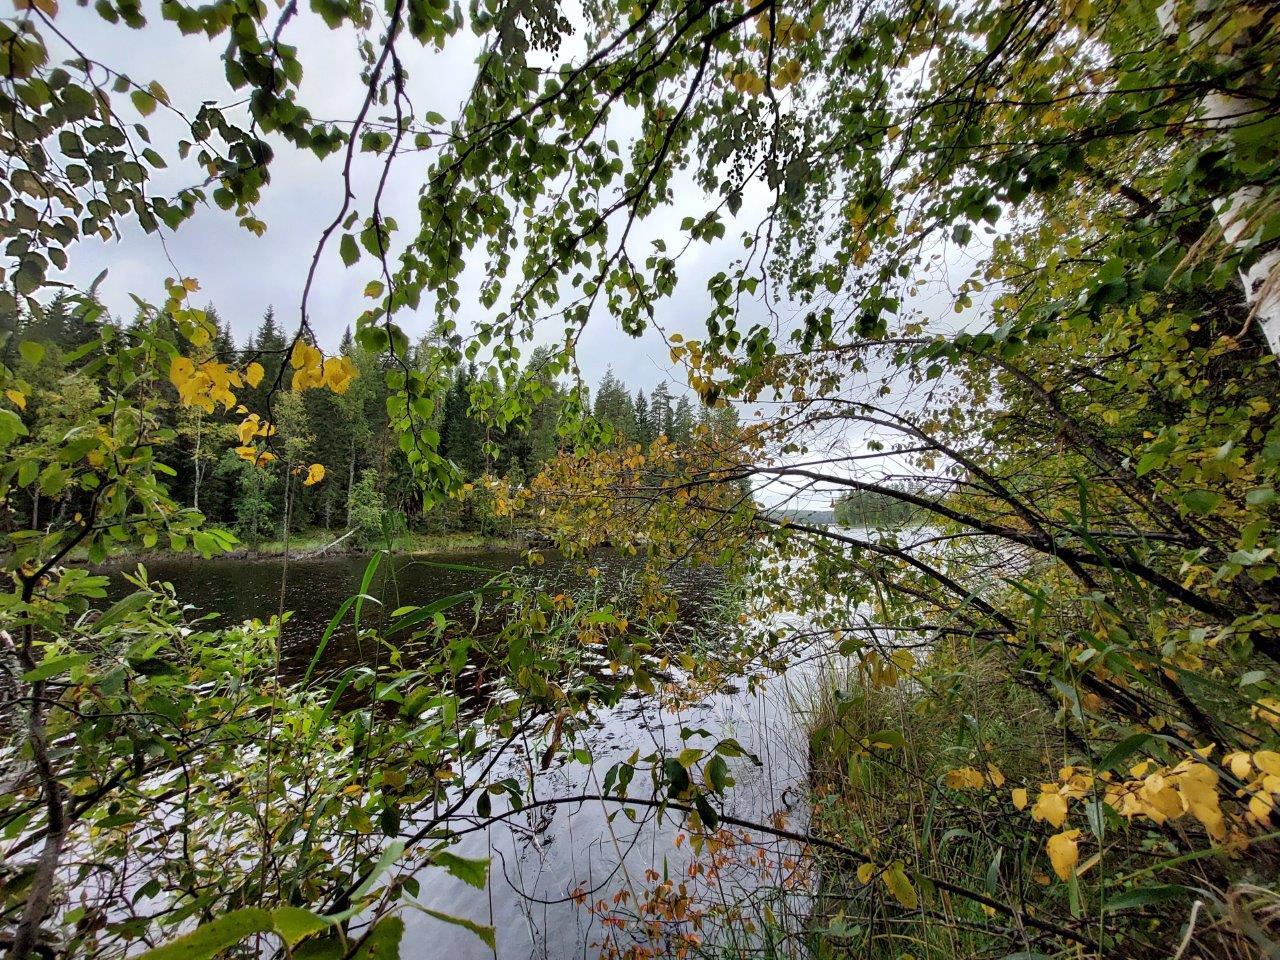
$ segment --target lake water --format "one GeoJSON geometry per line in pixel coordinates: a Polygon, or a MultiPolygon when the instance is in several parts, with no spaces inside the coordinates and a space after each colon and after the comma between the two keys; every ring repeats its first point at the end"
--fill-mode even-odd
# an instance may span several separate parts
{"type": "MultiPolygon", "coordinates": [[[[641,914],[662,954],[675,956],[699,943],[729,955],[754,953],[753,924],[799,929],[795,895],[779,896],[781,887],[801,888],[793,846],[734,831],[724,837],[737,842],[716,854],[693,855],[679,819],[669,815],[659,824],[652,810],[637,809],[635,822],[620,815],[616,803],[587,802],[539,808],[465,837],[455,850],[462,855],[491,857],[489,888],[480,892],[431,867],[421,873],[421,904],[496,928],[498,958],[587,958],[622,950],[636,941],[617,921],[641,914]],[[636,908],[644,900],[664,900],[662,909],[636,908]]],[[[760,759],[759,767],[745,758],[730,762],[735,782],[722,812],[758,822],[771,820],[802,830],[807,818],[807,745],[791,704],[800,677],[770,678],[754,693],[729,687],[672,712],[649,698],[634,698],[597,717],[582,744],[592,755],[592,763],[559,762],[544,771],[517,745],[500,757],[489,779],[515,776],[541,799],[599,792],[606,769],[635,751],[678,750],[680,729],[705,729],[714,737],[732,736],[760,759]]],[[[179,599],[236,621],[275,614],[279,603],[280,561],[174,559],[148,563],[149,577],[173,583],[179,599]]],[[[282,658],[285,672],[296,675],[309,663],[316,642],[341,602],[357,591],[368,559],[344,556],[291,562],[285,606],[295,612],[283,631],[282,658]]],[[[519,554],[485,553],[422,560],[410,557],[384,560],[369,592],[383,599],[382,611],[431,601],[483,585],[497,572],[519,568],[519,554]]],[[[474,934],[409,909],[402,958],[465,960],[495,956],[474,934]]],[[[682,599],[682,625],[693,632],[712,614],[716,581],[708,571],[678,567],[670,575],[682,599]]],[[[522,572],[550,585],[572,586],[588,579],[581,567],[552,558],[546,565],[522,572]]],[[[363,654],[350,631],[338,632],[324,655],[324,668],[337,669],[360,660],[363,654]]],[[[590,560],[604,582],[625,577],[634,563],[611,554],[590,560]]],[[[638,774],[630,790],[645,797],[650,785],[638,774]]],[[[784,943],[778,953],[802,953],[797,934],[794,948],[784,943]]]]}

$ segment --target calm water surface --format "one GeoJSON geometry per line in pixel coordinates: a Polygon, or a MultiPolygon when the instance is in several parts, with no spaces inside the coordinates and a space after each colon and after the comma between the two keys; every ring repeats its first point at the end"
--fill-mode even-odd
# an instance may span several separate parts
{"type": "MultiPolygon", "coordinates": [[[[621,890],[629,899],[653,886],[652,872],[689,883],[690,894],[743,903],[746,915],[760,917],[778,876],[786,872],[794,849],[768,847],[762,861],[726,864],[711,883],[688,876],[690,853],[675,817],[658,824],[652,814],[639,810],[636,823],[618,815],[618,806],[586,801],[529,811],[465,838],[456,852],[492,858],[488,890],[478,891],[433,868],[422,871],[420,901],[426,906],[496,927],[499,959],[597,957],[608,932],[598,915],[572,897],[577,890],[588,893],[587,902],[610,901],[621,890]]],[[[680,750],[680,729],[706,730],[712,738],[731,736],[760,758],[760,767],[744,759],[731,762],[735,780],[723,812],[758,821],[781,813],[794,828],[806,820],[807,746],[791,705],[793,676],[771,679],[757,694],[727,688],[677,712],[660,709],[656,702],[638,697],[598,716],[582,745],[593,755],[591,765],[564,761],[542,772],[528,759],[541,753],[537,741],[506,752],[491,775],[494,781],[510,775],[532,785],[538,798],[596,793],[607,769],[634,751],[680,750]]],[[[147,564],[149,577],[172,582],[180,600],[235,621],[274,615],[279,605],[280,561],[168,559],[147,564]]],[[[283,662],[288,673],[305,669],[317,641],[341,602],[358,590],[368,558],[343,556],[291,562],[285,608],[295,612],[282,633],[283,662]]],[[[407,603],[420,605],[483,585],[499,572],[519,568],[519,554],[494,552],[445,557],[384,559],[370,590],[387,612],[407,603]]],[[[412,910],[404,912],[407,928],[401,955],[409,960],[466,960],[495,956],[475,935],[412,910]]],[[[682,621],[688,631],[713,614],[715,581],[704,571],[681,569],[671,575],[682,597],[682,621]]],[[[580,568],[552,558],[544,567],[516,571],[560,587],[589,582],[580,568]]],[[[326,651],[324,667],[336,669],[360,660],[362,654],[349,630],[338,632],[326,651]]],[[[604,554],[591,560],[606,583],[627,576],[631,562],[604,554]]],[[[630,788],[635,796],[647,796],[651,786],[640,772],[630,788]]],[[[131,589],[119,580],[113,591],[122,596],[131,589]]]]}

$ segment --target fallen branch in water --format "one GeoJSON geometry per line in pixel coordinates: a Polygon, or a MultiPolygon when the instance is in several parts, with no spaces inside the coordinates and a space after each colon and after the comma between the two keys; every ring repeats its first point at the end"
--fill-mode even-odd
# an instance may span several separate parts
{"type": "Polygon", "coordinates": [[[328,544],[303,554],[299,554],[296,559],[309,559],[323,554],[348,538],[357,532],[358,528],[353,527],[336,539],[328,544]]]}

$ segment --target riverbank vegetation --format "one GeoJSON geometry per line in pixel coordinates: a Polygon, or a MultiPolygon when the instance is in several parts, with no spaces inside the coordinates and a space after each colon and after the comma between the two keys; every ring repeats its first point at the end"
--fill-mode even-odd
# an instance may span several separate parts
{"type": "MultiPolygon", "coordinates": [[[[893,495],[870,490],[852,490],[839,497],[834,506],[834,519],[837,524],[847,527],[882,529],[891,529],[900,527],[914,520],[919,521],[927,519],[928,513],[909,501],[893,495]]],[[[908,489],[901,491],[908,494],[916,492],[908,489]]]]}
{"type": "MultiPolygon", "coordinates": [[[[588,801],[680,819],[698,855],[716,856],[721,829],[789,845],[787,884],[816,883],[813,922],[761,927],[728,952],[864,951],[874,956],[1266,957],[1280,944],[1276,801],[1280,796],[1280,136],[1280,20],[1260,1],[1168,3],[650,0],[636,4],[251,3],[65,6],[30,0],[0,26],[0,224],[5,240],[0,424],[6,692],[0,909],[8,955],[396,957],[409,915],[465,927],[492,947],[495,929],[422,899],[441,872],[483,889],[489,864],[456,852],[461,839],[523,812],[588,801]],[[607,545],[643,564],[624,595],[559,592],[512,578],[375,616],[367,592],[381,555],[315,645],[313,670],[283,683],[277,623],[210,627],[140,573],[135,594],[103,610],[103,580],[68,558],[160,544],[212,556],[237,544],[212,515],[257,538],[361,506],[363,538],[459,516],[480,504],[499,523],[535,525],[575,562],[607,545]],[[540,762],[591,763],[576,736],[626,696],[658,698],[834,657],[849,661],[813,713],[814,810],[806,826],[726,810],[745,750],[722,731],[681,729],[679,741],[611,763],[591,791],[551,798],[495,767],[516,742],[540,762]],[[338,181],[332,218],[318,236],[294,325],[238,345],[199,300],[199,264],[156,268],[127,323],[108,322],[98,294],[101,241],[233,225],[258,238],[280,156],[299,154],[338,181]],[[668,428],[611,376],[590,397],[579,373],[579,344],[602,323],[657,341],[696,397],[668,428]],[[666,574],[684,564],[713,565],[752,588],[731,643],[697,657],[673,639],[680,606],[666,574]],[[878,534],[783,519],[760,505],[855,493],[929,518],[878,534]],[[345,347],[321,350],[314,280],[321,271],[349,271],[368,300],[345,347]],[[303,76],[338,37],[351,42],[354,113],[337,120],[313,112],[303,76]],[[178,38],[217,63],[227,88],[166,90],[141,51],[178,38]],[[432,49],[475,55],[455,102],[433,105],[432,49]],[[368,645],[370,662],[326,675],[323,652],[341,623],[368,645]],[[389,177],[416,163],[417,205],[389,216],[389,177]],[[494,631],[479,630],[476,604],[503,610],[494,631]],[[223,462],[234,467],[222,506],[211,498],[223,462]],[[300,23],[335,34],[294,44],[300,23]]],[[[609,954],[639,958],[714,950],[680,887],[654,869],[654,909],[610,928],[609,954]]]]}
{"type": "MultiPolygon", "coordinates": [[[[513,540],[515,528],[494,514],[491,501],[474,482],[489,476],[522,485],[564,446],[558,417],[569,387],[544,368],[550,359],[546,351],[534,352],[522,375],[543,381],[544,393],[530,410],[527,422],[493,430],[470,405],[470,389],[478,374],[475,362],[448,361],[439,341],[426,334],[411,350],[406,364],[433,377],[432,414],[422,426],[438,437],[438,451],[471,487],[462,495],[425,507],[386,410],[390,389],[379,373],[380,360],[354,342],[348,329],[336,353],[356,373],[341,394],[323,390],[280,397],[274,417],[280,440],[290,444],[293,460],[320,463],[330,482],[307,485],[299,474],[286,483],[281,460],[253,464],[235,452],[236,427],[221,411],[182,402],[177,385],[161,375],[154,379],[159,444],[155,456],[175,503],[200,513],[208,524],[232,531],[255,553],[282,553],[286,506],[292,542],[307,528],[325,532],[298,543],[297,549],[320,549],[352,530],[342,549],[381,547],[390,537],[396,549],[433,548],[453,542],[458,533],[513,540]]],[[[12,443],[8,453],[21,465],[43,437],[69,428],[111,393],[108,367],[81,362],[97,343],[96,326],[122,338],[140,326],[170,323],[140,307],[129,322],[107,316],[98,302],[79,303],[59,294],[48,305],[35,304],[7,341],[3,354],[25,389],[23,406],[16,411],[25,432],[12,443]],[[22,342],[41,344],[40,357],[24,358],[17,349],[22,342]]],[[[581,397],[601,427],[621,440],[647,448],[659,435],[680,446],[690,443],[697,428],[724,432],[737,426],[733,408],[695,408],[688,395],[672,398],[666,384],[633,394],[609,369],[594,390],[580,384],[581,397]]],[[[261,409],[288,364],[285,335],[270,308],[242,347],[212,305],[201,308],[210,339],[203,353],[211,358],[234,356],[257,365],[256,384],[245,384],[237,397],[247,409],[261,409]]],[[[24,484],[20,478],[8,500],[13,522],[37,529],[57,523],[73,502],[43,492],[37,474],[24,484]]]]}

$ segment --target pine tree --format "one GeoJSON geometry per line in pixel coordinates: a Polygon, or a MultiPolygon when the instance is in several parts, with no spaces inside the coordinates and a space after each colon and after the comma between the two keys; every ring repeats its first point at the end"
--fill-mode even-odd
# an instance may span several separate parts
{"type": "Polygon", "coordinates": [[[692,404],[687,396],[681,396],[677,402],[673,411],[671,427],[668,432],[670,440],[676,444],[688,444],[691,440],[695,421],[692,404]]]}
{"type": "Polygon", "coordinates": [[[275,385],[286,362],[284,355],[286,340],[274,316],[273,307],[268,307],[258,328],[248,345],[253,357],[264,369],[264,375],[258,387],[247,390],[248,400],[247,406],[253,411],[266,415],[265,404],[268,395],[275,385]]]}
{"type": "Polygon", "coordinates": [[[524,379],[533,382],[527,387],[537,398],[530,413],[527,428],[515,441],[522,447],[517,454],[525,478],[535,475],[544,463],[554,457],[559,450],[558,426],[565,392],[550,368],[553,353],[548,347],[538,347],[532,354],[524,373],[524,379]]]}
{"type": "Polygon", "coordinates": [[[215,306],[211,304],[206,308],[207,318],[212,322],[216,331],[212,341],[212,354],[228,363],[236,349],[235,340],[229,324],[222,319],[215,306]]]}
{"type": "Polygon", "coordinates": [[[648,401],[642,389],[637,391],[634,403],[635,407],[637,428],[637,441],[646,448],[653,442],[657,435],[649,407],[648,401]]]}
{"type": "Polygon", "coordinates": [[[611,366],[606,371],[599,385],[593,407],[593,414],[598,421],[611,425],[616,438],[629,442],[635,442],[638,438],[636,411],[630,395],[625,385],[613,374],[611,366]]]}
{"type": "Polygon", "coordinates": [[[649,413],[653,426],[655,436],[664,435],[669,437],[673,426],[673,412],[669,393],[666,383],[662,382],[655,387],[650,396],[649,413]]]}
{"type": "Polygon", "coordinates": [[[460,467],[467,476],[474,477],[482,474],[486,466],[483,448],[484,434],[482,427],[470,414],[470,387],[475,378],[476,370],[474,362],[458,369],[453,382],[445,398],[440,447],[442,453],[460,467]]]}

